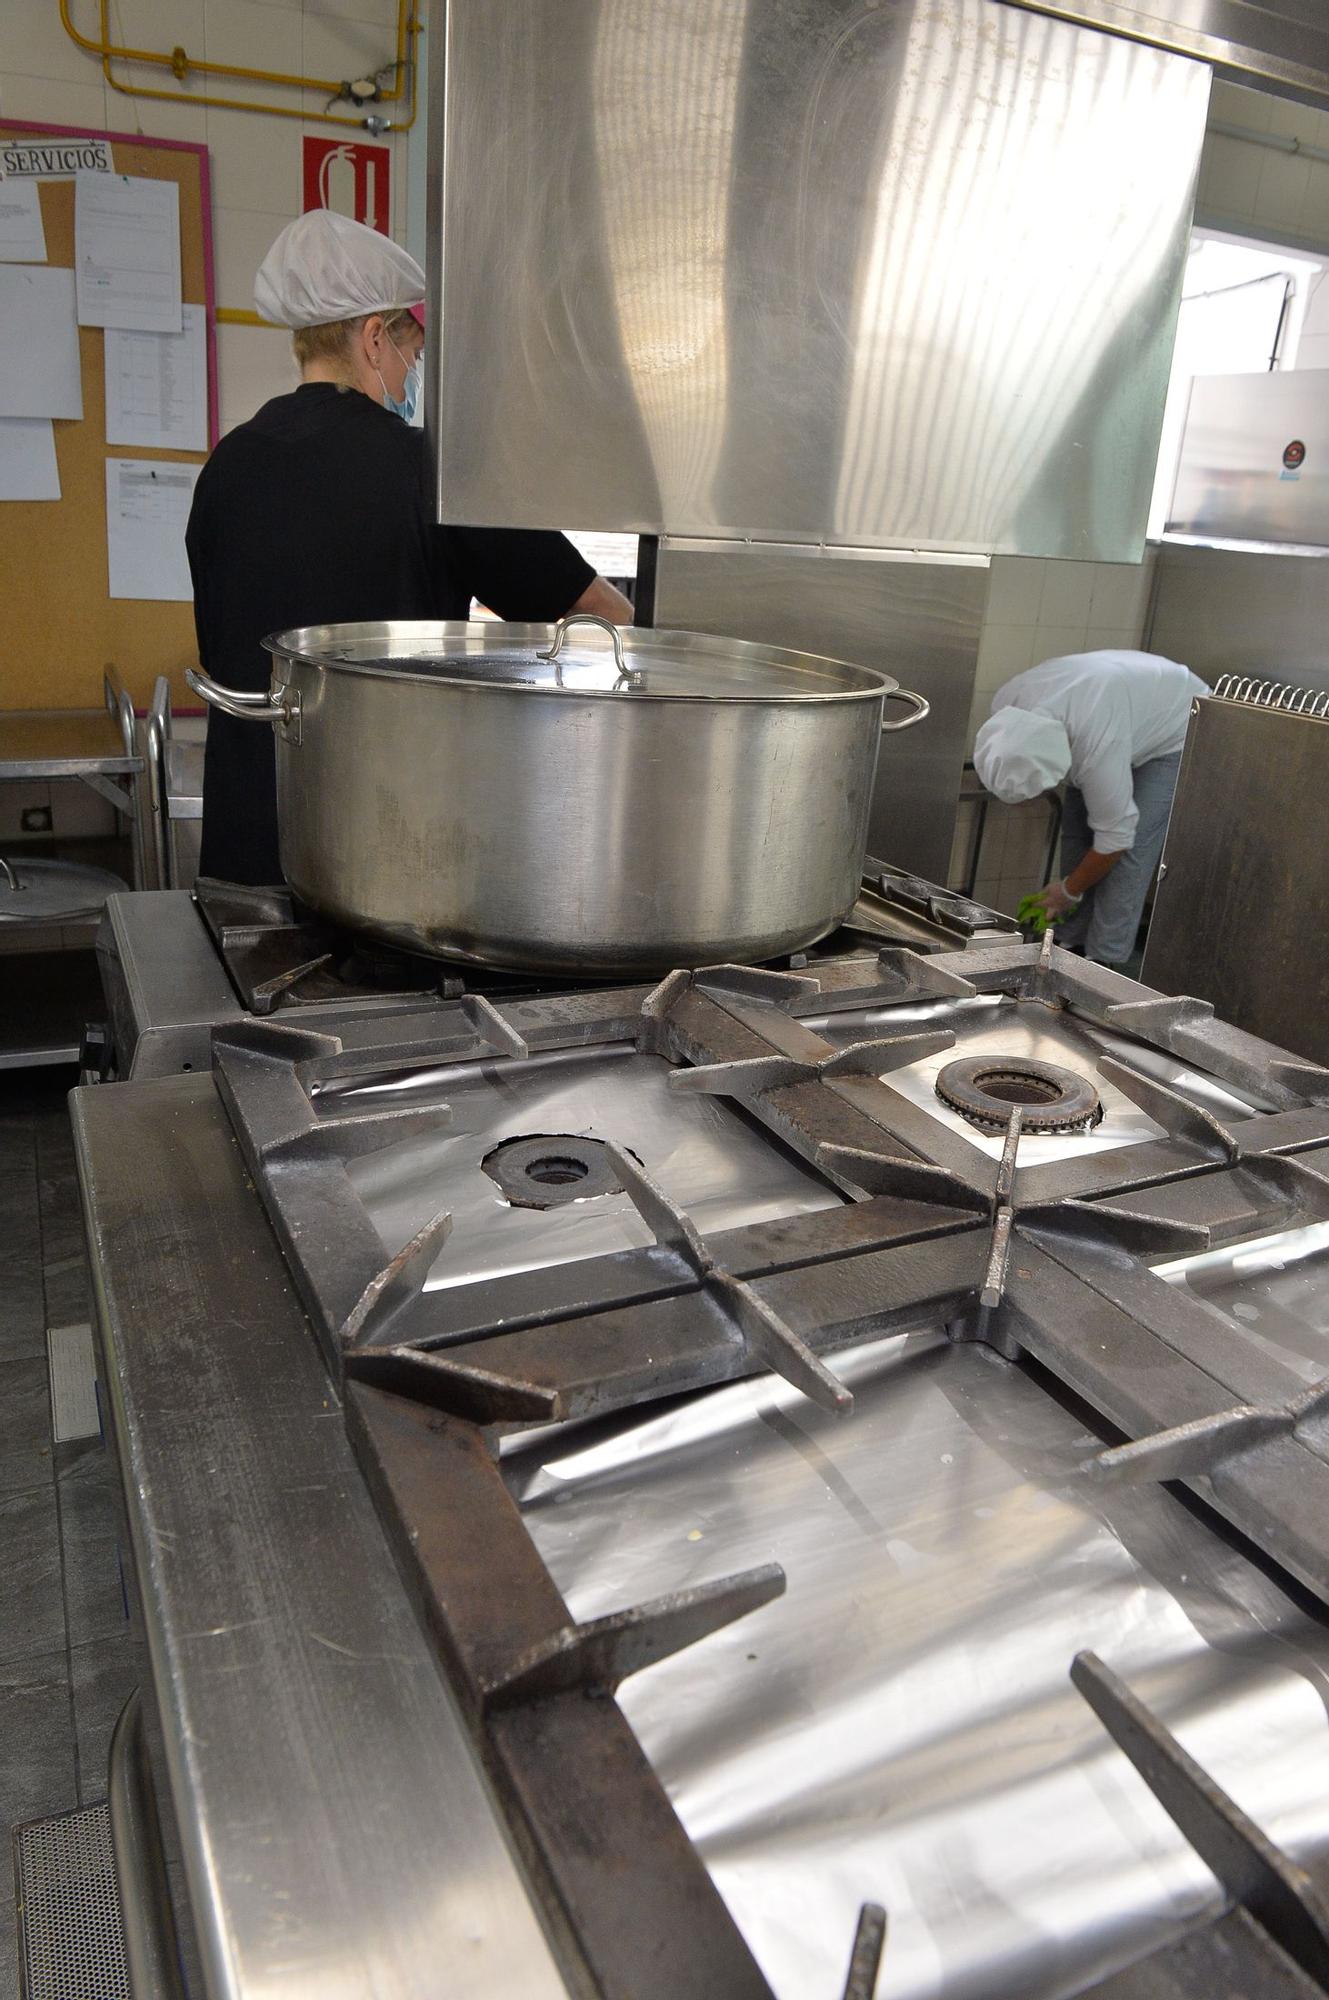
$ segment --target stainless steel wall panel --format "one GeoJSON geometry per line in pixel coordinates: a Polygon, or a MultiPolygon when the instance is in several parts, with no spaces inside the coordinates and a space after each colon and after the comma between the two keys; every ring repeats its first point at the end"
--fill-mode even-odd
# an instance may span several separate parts
{"type": "Polygon", "coordinates": [[[937,882],[947,880],[989,576],[986,560],[834,555],[767,547],[712,547],[666,541],[660,546],[655,617],[661,627],[674,626],[794,646],[890,672],[930,701],[933,713],[916,730],[882,740],[869,832],[869,852],[937,882]]]}
{"type": "Polygon", "coordinates": [[[1192,386],[1176,483],[1168,528],[1189,535],[1240,540],[1329,546],[1329,370],[1310,370],[1196,377],[1192,386]]]}
{"type": "Polygon", "coordinates": [[[577,524],[674,533],[1136,560],[1141,552],[1208,97],[1209,72],[1197,63],[990,0],[628,0],[450,0],[435,66],[436,117],[434,283],[444,328],[427,411],[442,519],[522,525],[577,524]]]}
{"type": "Polygon", "coordinates": [[[1217,700],[1199,702],[1188,734],[1142,970],[1144,982],[1166,993],[1183,993],[1209,1000],[1223,1019],[1318,1063],[1329,1062],[1329,877],[1319,861],[1329,847],[1329,722],[1217,700]]]}
{"type": "Polygon", "coordinates": [[[1166,542],[1158,550],[1150,625],[1143,642],[1148,650],[1182,661],[1212,686],[1225,672],[1318,687],[1329,685],[1329,555],[1307,555],[1196,546],[1166,542]]]}

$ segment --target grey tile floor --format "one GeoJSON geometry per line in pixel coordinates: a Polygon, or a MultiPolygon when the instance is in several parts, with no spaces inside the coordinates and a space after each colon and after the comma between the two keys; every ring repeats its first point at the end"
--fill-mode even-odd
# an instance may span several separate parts
{"type": "MultiPolygon", "coordinates": [[[[112,1471],[106,1450],[97,1438],[53,1444],[45,1329],[89,1320],[91,1307],[66,1094],[75,1079],[70,1071],[0,1071],[0,1823],[6,1829],[105,1797],[107,1749],[114,1720],[139,1675],[121,1587],[112,1471]]],[[[0,1996],[17,1993],[17,1948],[12,1869],[7,1856],[0,1870],[0,1996]]]]}

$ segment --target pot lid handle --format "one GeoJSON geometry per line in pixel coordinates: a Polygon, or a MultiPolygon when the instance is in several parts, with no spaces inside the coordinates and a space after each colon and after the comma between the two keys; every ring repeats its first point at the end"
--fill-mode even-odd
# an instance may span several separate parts
{"type": "MultiPolygon", "coordinates": [[[[575,624],[587,624],[597,626],[609,634],[612,642],[618,684],[633,687],[641,686],[641,676],[627,668],[620,629],[612,622],[595,614],[573,612],[556,622],[552,644],[548,650],[536,652],[539,659],[556,664],[568,631],[575,624]]],[[[562,687],[561,672],[556,665],[556,683],[562,687]]]]}

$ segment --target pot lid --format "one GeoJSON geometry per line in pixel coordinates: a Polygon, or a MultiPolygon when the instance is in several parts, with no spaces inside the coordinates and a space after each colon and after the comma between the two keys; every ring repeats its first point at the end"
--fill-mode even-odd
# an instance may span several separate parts
{"type": "Polygon", "coordinates": [[[16,858],[0,862],[0,923],[82,922],[99,915],[108,895],[124,892],[128,885],[114,873],[90,866],[45,859],[16,858]]]}
{"type": "Polygon", "coordinates": [[[703,701],[751,701],[860,700],[877,698],[899,685],[891,676],[872,669],[800,652],[689,632],[614,627],[599,619],[577,614],[552,626],[523,624],[399,621],[329,625],[291,630],[265,638],[264,647],[278,658],[308,663],[333,671],[498,688],[574,692],[580,695],[703,701]]]}

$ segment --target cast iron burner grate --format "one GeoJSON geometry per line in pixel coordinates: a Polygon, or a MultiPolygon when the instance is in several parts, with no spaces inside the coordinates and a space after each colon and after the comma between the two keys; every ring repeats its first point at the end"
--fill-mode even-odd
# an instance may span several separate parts
{"type": "Polygon", "coordinates": [[[1069,1069],[1030,1057],[986,1055],[958,1060],[943,1067],[934,1086],[939,1099],[977,1128],[990,1132],[1005,1131],[1014,1107],[1022,1109],[1022,1129],[1029,1134],[1067,1133],[1092,1127],[1104,1115],[1098,1092],[1087,1078],[1069,1069]]]}
{"type": "MultiPolygon", "coordinates": [[[[256,1017],[352,1001],[407,1007],[420,1000],[451,1000],[465,993],[514,996],[621,987],[622,978],[558,978],[433,959],[336,926],[307,909],[284,886],[256,887],[201,877],[193,896],[241,1004],[256,1017]]],[[[925,951],[951,950],[981,932],[1019,934],[1010,920],[869,859],[859,900],[842,927],[809,949],[774,963],[786,970],[862,948],[867,941],[905,945],[925,951]]]]}
{"type": "Polygon", "coordinates": [[[401,949],[329,923],[303,907],[284,887],[249,887],[201,877],[195,886],[194,898],[242,1006],[257,1017],[352,1000],[406,1006],[422,1000],[452,1000],[467,992],[526,993],[538,990],[543,983],[531,977],[462,967],[401,949]]]}
{"type": "MultiPolygon", "coordinates": [[[[589,1418],[772,1369],[825,1410],[847,1414],[854,1395],[823,1357],[860,1339],[940,1321],[953,1339],[981,1341],[1010,1362],[1030,1360],[1123,1438],[1086,1461],[1086,1479],[1184,1482],[1316,1597],[1329,1604],[1329,1460],[1322,1443],[1329,1388],[1295,1388],[1232,1326],[1154,1271],[1154,1260],[1329,1218],[1329,1073],[1217,1021],[1206,1002],[1161,996],[1054,947],[1050,934],[1040,950],[1009,943],[926,958],[906,948],[820,961],[800,975],[732,965],[671,973],[648,993],[459,1000],[392,1045],[393,1065],[485,1064],[635,1035],[638,1051],[668,1064],[669,1090],[727,1099],[842,1187],[843,1205],[707,1236],[622,1146],[602,1157],[654,1241],[595,1259],[430,1291],[426,1279],[453,1217],[441,1207],[390,1257],[346,1167],[449,1121],[438,1102],[321,1112],[322,1084],[382,1074],[385,1048],[355,1049],[311,1022],[243,1023],[214,1033],[214,1073],[245,1157],[343,1393],[349,1431],[406,1578],[524,1859],[573,1986],[607,2000],[676,2000],[679,1993],[771,2000],[769,1989],[614,1697],[621,1680],[771,1602],[786,1581],[774,1563],[579,1621],[553,1582],[505,1485],[495,1442],[510,1428],[589,1418]],[[1152,1119],[1158,1136],[1118,1149],[1021,1164],[1021,1132],[1091,1119],[1096,1093],[1085,1078],[1046,1063],[988,1056],[946,1068],[966,1076],[979,1115],[1007,1134],[996,1164],[890,1083],[893,1075],[955,1043],[935,1004],[980,997],[1064,1010],[1274,1107],[1230,1123],[1143,1068],[1104,1053],[1097,1071],[1152,1119]],[[874,1036],[835,1044],[808,1025],[810,1017],[881,1011],[874,1036]]],[[[1101,1662],[1079,1655],[1073,1681],[1224,1886],[1226,1913],[1091,1989],[1103,2000],[1240,1992],[1291,2000],[1329,1990],[1329,1909],[1308,1874],[1274,1847],[1101,1662]]],[[[525,1134],[524,1181],[537,1191],[585,1189],[592,1167],[575,1135],[525,1134]]],[[[864,1906],[844,2000],[874,1993],[886,1919],[864,1906]]]]}

